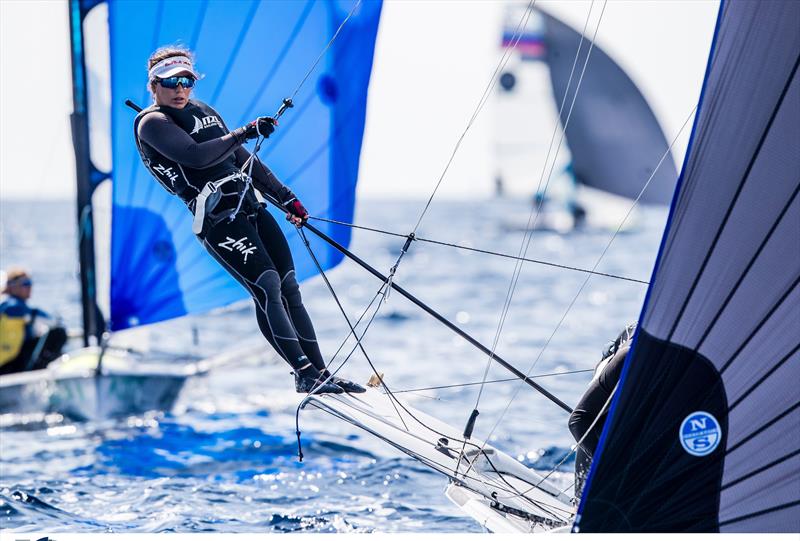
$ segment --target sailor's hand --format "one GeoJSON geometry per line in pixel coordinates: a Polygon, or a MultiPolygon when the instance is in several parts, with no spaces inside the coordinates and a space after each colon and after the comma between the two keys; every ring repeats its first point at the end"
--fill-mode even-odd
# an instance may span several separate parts
{"type": "Polygon", "coordinates": [[[296,225],[302,225],[307,221],[309,214],[308,212],[301,202],[295,197],[285,203],[285,208],[287,212],[286,219],[296,225]]]}
{"type": "Polygon", "coordinates": [[[260,136],[267,138],[274,132],[277,121],[271,117],[259,117],[245,126],[245,135],[246,139],[253,139],[260,136]]]}

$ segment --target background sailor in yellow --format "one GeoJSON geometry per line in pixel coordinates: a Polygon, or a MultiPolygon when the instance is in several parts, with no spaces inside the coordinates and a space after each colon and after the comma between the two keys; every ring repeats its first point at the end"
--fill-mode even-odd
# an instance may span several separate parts
{"type": "Polygon", "coordinates": [[[68,337],[63,327],[47,324],[50,317],[46,312],[29,306],[27,302],[31,295],[32,287],[32,280],[29,273],[23,269],[16,268],[8,270],[6,283],[2,288],[2,297],[0,297],[0,374],[5,374],[43,368],[50,362],[59,356],[68,337]]]}

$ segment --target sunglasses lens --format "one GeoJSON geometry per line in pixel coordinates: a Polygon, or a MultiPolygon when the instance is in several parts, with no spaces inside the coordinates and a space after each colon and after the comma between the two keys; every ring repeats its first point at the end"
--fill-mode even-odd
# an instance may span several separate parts
{"type": "Polygon", "coordinates": [[[190,77],[179,77],[171,77],[159,80],[160,85],[165,88],[172,89],[176,88],[179,84],[185,88],[192,88],[195,83],[195,79],[190,77]]]}

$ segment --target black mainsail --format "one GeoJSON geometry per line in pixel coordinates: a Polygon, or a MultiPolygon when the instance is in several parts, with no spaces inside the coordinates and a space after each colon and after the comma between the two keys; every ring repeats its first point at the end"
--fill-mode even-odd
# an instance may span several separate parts
{"type": "Polygon", "coordinates": [[[560,20],[539,9],[544,21],[545,60],[549,68],[553,96],[559,104],[563,100],[567,106],[562,108],[560,118],[572,157],[572,169],[578,182],[590,187],[648,204],[669,205],[678,175],[671,154],[661,164],[661,158],[669,150],[669,144],[658,120],[641,91],[620,66],[600,47],[560,20]],[[591,59],[578,87],[572,79],[574,65],[583,66],[589,54],[591,59]],[[642,180],[652,177],[647,190],[639,196],[642,180]]]}
{"type": "Polygon", "coordinates": [[[675,531],[800,532],[800,359],[800,203],[797,196],[800,189],[800,3],[793,1],[757,2],[733,1],[722,4],[693,133],[632,351],[628,358],[575,523],[575,531],[675,531]]]}

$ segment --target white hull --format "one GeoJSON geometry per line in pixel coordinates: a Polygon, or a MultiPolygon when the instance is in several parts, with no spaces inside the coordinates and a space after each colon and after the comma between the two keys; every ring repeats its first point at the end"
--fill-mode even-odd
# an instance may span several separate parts
{"type": "Polygon", "coordinates": [[[525,532],[544,531],[568,525],[572,521],[574,510],[570,498],[540,476],[508,455],[477,439],[470,439],[463,443],[461,432],[439,420],[398,401],[393,403],[388,395],[370,388],[366,393],[358,395],[323,395],[310,397],[307,403],[369,432],[450,479],[447,495],[464,511],[490,530],[500,532],[525,532]]]}
{"type": "Polygon", "coordinates": [[[101,353],[99,348],[82,348],[66,354],[42,370],[0,376],[0,414],[57,413],[76,420],[99,420],[138,414],[153,410],[168,411],[172,408],[187,377],[199,372],[196,365],[184,365],[145,363],[139,357],[125,351],[107,350],[103,353],[100,373],[97,369],[101,353]]]}
{"type": "Polygon", "coordinates": [[[49,410],[79,421],[108,419],[141,414],[148,411],[163,411],[167,412],[171,410],[184,384],[186,377],[157,375],[149,376],[125,375],[105,375],[100,377],[90,376],[65,377],[54,380],[52,392],[49,398],[49,410]]]}
{"type": "Polygon", "coordinates": [[[0,376],[0,414],[12,413],[17,414],[39,413],[48,410],[48,398],[50,391],[50,374],[46,369],[0,376]]]}

